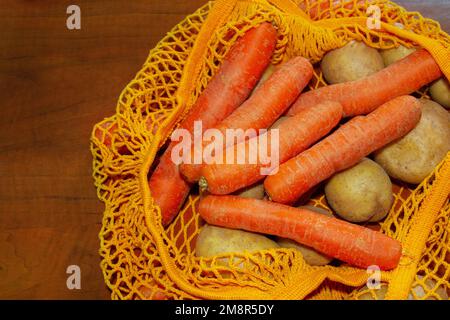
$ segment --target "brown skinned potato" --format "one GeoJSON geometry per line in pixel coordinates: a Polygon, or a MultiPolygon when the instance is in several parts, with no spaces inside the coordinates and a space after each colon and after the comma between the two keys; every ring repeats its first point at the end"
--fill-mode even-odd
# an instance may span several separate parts
{"type": "Polygon", "coordinates": [[[325,79],[329,84],[333,84],[351,81],[364,78],[384,68],[384,62],[378,50],[370,47],[361,42],[351,41],[348,44],[341,48],[330,51],[323,58],[321,64],[321,68],[325,79]]]}
{"type": "Polygon", "coordinates": [[[412,48],[408,48],[402,45],[399,45],[398,47],[390,49],[382,50],[380,50],[380,53],[383,59],[384,65],[387,66],[407,56],[415,51],[417,49],[412,48]]]}
{"type": "Polygon", "coordinates": [[[245,231],[225,228],[209,225],[205,225],[201,230],[196,243],[196,255],[200,257],[209,257],[221,254],[230,253],[243,252],[245,251],[252,252],[260,250],[275,248],[280,247],[277,243],[262,235],[245,231]]]}
{"type": "Polygon", "coordinates": [[[241,191],[240,191],[236,194],[241,197],[248,198],[260,199],[260,200],[264,199],[265,193],[264,187],[263,183],[258,183],[258,184],[250,186],[241,191]]]}
{"type": "Polygon", "coordinates": [[[444,107],[448,109],[450,109],[450,82],[446,79],[445,78],[441,78],[433,83],[430,87],[430,94],[432,99],[444,107]]]}
{"type": "Polygon", "coordinates": [[[325,185],[325,193],[327,201],[336,213],[345,220],[352,222],[376,222],[382,220],[387,214],[392,206],[393,200],[392,184],[388,176],[380,166],[368,158],[364,158],[356,165],[348,169],[335,174],[325,185]]]}
{"type": "Polygon", "coordinates": [[[390,176],[408,183],[418,184],[430,174],[450,149],[450,113],[438,104],[430,100],[422,99],[422,116],[417,126],[404,137],[375,152],[375,161],[382,166],[390,176]]]}

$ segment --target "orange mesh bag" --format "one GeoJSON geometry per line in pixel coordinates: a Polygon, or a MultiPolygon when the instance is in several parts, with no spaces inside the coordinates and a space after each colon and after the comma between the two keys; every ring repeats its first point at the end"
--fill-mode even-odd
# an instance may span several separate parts
{"type": "MultiPolygon", "coordinates": [[[[415,190],[405,186],[395,186],[395,201],[388,216],[380,225],[382,232],[402,242],[403,252],[399,266],[391,271],[381,272],[382,290],[363,289],[369,277],[368,271],[348,266],[310,266],[304,261],[300,252],[293,249],[274,249],[248,253],[226,254],[210,258],[200,258],[195,255],[195,240],[203,224],[196,210],[199,197],[194,188],[173,223],[165,230],[162,225],[160,209],[154,203],[148,184],[148,175],[158,158],[160,149],[193,104],[219,66],[228,50],[243,33],[265,21],[271,22],[278,30],[278,39],[272,63],[277,64],[299,54],[317,63],[327,51],[340,47],[352,39],[362,41],[371,47],[387,49],[398,45],[424,47],[432,54],[446,77],[450,78],[450,37],[440,29],[439,24],[416,13],[411,13],[389,1],[358,1],[222,0],[208,3],[176,25],[151,51],[142,68],[120,95],[115,115],[95,125],[92,135],[93,173],[98,196],[105,206],[100,237],[101,268],[113,299],[404,299],[441,299],[450,289],[450,153],[415,190]],[[367,9],[375,3],[380,9],[381,29],[374,30],[367,27],[367,9]]],[[[315,72],[310,89],[326,85],[319,70],[315,72]]],[[[312,205],[329,209],[322,193],[311,200],[312,205]]],[[[420,91],[417,95],[427,97],[427,91],[420,91]]]]}

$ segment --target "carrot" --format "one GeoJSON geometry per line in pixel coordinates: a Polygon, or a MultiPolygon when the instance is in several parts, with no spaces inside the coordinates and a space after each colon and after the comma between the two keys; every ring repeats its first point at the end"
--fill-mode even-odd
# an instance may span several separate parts
{"type": "Polygon", "coordinates": [[[384,104],[367,116],[359,116],[352,119],[330,135],[309,149],[281,165],[276,175],[268,176],[264,182],[265,189],[272,200],[281,203],[292,203],[313,186],[330,177],[335,173],[350,167],[372,152],[405,135],[416,126],[421,116],[420,102],[412,96],[400,96],[384,104]]]}
{"type": "MultiPolygon", "coordinates": [[[[342,115],[342,107],[339,103],[327,101],[321,104],[312,109],[307,109],[281,123],[278,129],[279,139],[272,142],[279,145],[274,149],[278,154],[279,162],[282,163],[293,157],[327,134],[331,129],[337,125],[342,115]]],[[[225,155],[222,158],[222,164],[205,164],[202,169],[201,187],[207,189],[210,193],[217,194],[228,194],[263,179],[265,175],[262,173],[261,169],[268,166],[259,159],[256,164],[252,164],[250,160],[250,150],[254,150],[258,150],[258,139],[262,137],[255,137],[251,139],[229,147],[234,149],[235,158],[233,163],[226,163],[225,155]],[[239,148],[245,151],[246,160],[244,164],[239,164],[236,160],[239,148]],[[250,145],[256,146],[252,149],[250,145]]],[[[267,150],[272,150],[271,146],[272,141],[273,131],[269,130],[267,133],[267,150]]]]}
{"type": "Polygon", "coordinates": [[[394,268],[398,265],[402,250],[400,242],[383,234],[364,227],[331,217],[319,214],[309,210],[291,207],[267,201],[236,196],[218,196],[208,195],[201,200],[199,206],[199,214],[207,223],[224,227],[263,233],[291,239],[325,254],[346,262],[357,267],[366,268],[371,265],[377,265],[383,270],[389,270],[394,268]]]}
{"type": "Polygon", "coordinates": [[[341,103],[344,109],[344,116],[350,116],[368,114],[382,104],[398,96],[409,94],[434,80],[438,79],[442,74],[437,64],[433,58],[426,50],[422,49],[417,51],[372,75],[365,78],[349,82],[331,85],[307,92],[301,95],[288,111],[287,115],[294,115],[302,109],[312,107],[325,100],[337,101],[341,103]]]}
{"type": "MultiPolygon", "coordinates": [[[[273,74],[257,88],[252,96],[247,100],[228,117],[215,127],[225,136],[227,129],[242,129],[244,133],[248,129],[258,130],[267,128],[278,119],[295,100],[312,77],[313,72],[313,68],[310,62],[306,59],[302,57],[296,57],[276,68],[273,74]]],[[[200,179],[202,164],[186,163],[180,165],[180,171],[187,180],[194,183],[200,179]]],[[[195,158],[195,152],[199,152],[202,150],[193,150],[191,159],[195,158]]],[[[227,145],[233,145],[235,141],[226,141],[227,145]]],[[[203,150],[208,147],[208,144],[204,144],[203,150]]]]}
{"type": "MultiPolygon", "coordinates": [[[[179,126],[193,133],[194,121],[201,120],[204,129],[210,128],[228,116],[235,109],[245,101],[268,65],[276,44],[277,33],[274,27],[269,23],[264,23],[244,34],[229,51],[216,74],[210,81],[195,103],[188,115],[179,126]]],[[[161,210],[163,226],[169,224],[177,214],[180,208],[189,192],[191,185],[182,178],[177,165],[171,160],[171,150],[177,144],[172,141],[161,158],[159,163],[149,180],[149,185],[152,197],[161,210]]]]}

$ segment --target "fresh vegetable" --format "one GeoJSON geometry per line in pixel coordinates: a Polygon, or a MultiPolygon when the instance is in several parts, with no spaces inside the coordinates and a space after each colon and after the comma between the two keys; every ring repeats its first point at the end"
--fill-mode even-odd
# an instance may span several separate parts
{"type": "Polygon", "coordinates": [[[269,65],[266,69],[258,82],[252,92],[253,95],[257,89],[272,75],[275,69],[275,65],[271,64],[269,64],[269,65]]]}
{"type": "MultiPolygon", "coordinates": [[[[310,62],[306,59],[302,57],[296,57],[277,67],[273,74],[257,89],[253,95],[229,116],[215,127],[226,137],[226,129],[242,129],[244,132],[249,129],[257,130],[262,129],[267,129],[279,118],[298,96],[303,89],[312,77],[313,72],[313,68],[310,62]]],[[[185,178],[191,182],[199,181],[203,164],[186,163],[180,165],[180,169],[185,178]]],[[[227,145],[233,145],[235,141],[226,141],[227,145]]],[[[192,150],[192,158],[195,157],[194,152],[202,150],[192,150]]],[[[204,144],[203,149],[209,148],[208,144],[204,144]]]]}
{"type": "Polygon", "coordinates": [[[287,116],[282,116],[277,120],[275,121],[269,129],[278,129],[283,122],[288,119],[290,118],[287,116]]]}
{"type": "MultiPolygon", "coordinates": [[[[278,129],[279,141],[272,141],[273,130],[270,130],[266,133],[267,139],[268,150],[272,150],[272,143],[278,143],[278,147],[274,150],[278,152],[279,162],[282,163],[293,157],[327,134],[331,129],[337,125],[342,115],[342,108],[339,103],[327,101],[317,106],[313,109],[307,109],[292,117],[290,117],[281,124],[278,129]]],[[[226,163],[226,152],[222,155],[223,159],[221,164],[208,164],[204,165],[201,172],[202,178],[199,185],[213,194],[229,194],[239,189],[257,182],[266,176],[261,169],[265,168],[269,171],[270,164],[263,164],[259,156],[256,163],[250,160],[252,151],[259,149],[258,143],[261,137],[255,137],[247,141],[244,141],[228,148],[234,148],[235,159],[230,163],[226,163]],[[246,159],[244,165],[237,162],[238,149],[245,150],[246,159]]]]}
{"type": "Polygon", "coordinates": [[[380,49],[380,53],[383,59],[384,64],[386,67],[390,65],[399,60],[400,60],[417,50],[414,48],[408,48],[402,45],[397,46],[399,47],[389,49],[381,50],[380,49]]]}
{"type": "Polygon", "coordinates": [[[302,94],[288,111],[288,115],[294,115],[304,108],[311,108],[326,100],[336,101],[341,103],[343,107],[345,116],[351,116],[368,114],[382,104],[394,98],[402,95],[409,94],[443,75],[434,59],[426,50],[422,49],[415,52],[378,72],[363,79],[324,87],[302,94]]]}
{"type": "Polygon", "coordinates": [[[379,163],[390,176],[408,183],[417,184],[423,181],[434,169],[450,150],[450,113],[438,104],[430,100],[422,99],[422,116],[417,126],[410,132],[402,138],[375,152],[374,160],[379,163]]]}
{"type": "Polygon", "coordinates": [[[266,192],[273,201],[284,203],[292,203],[310,188],[330,177],[335,173],[350,167],[372,152],[405,135],[414,128],[421,118],[421,104],[417,99],[411,96],[400,96],[384,104],[368,115],[355,117],[317,144],[281,165],[277,173],[267,177],[264,183],[266,192]]]}
{"type": "Polygon", "coordinates": [[[392,184],[389,177],[383,169],[375,162],[367,158],[363,158],[359,163],[349,168],[334,175],[325,185],[325,194],[328,203],[337,214],[342,218],[351,222],[377,222],[383,219],[389,211],[393,203],[393,199],[392,184]]]}
{"type": "Polygon", "coordinates": [[[450,83],[447,79],[443,78],[441,78],[433,83],[430,87],[430,94],[432,99],[443,106],[444,107],[448,109],[450,109],[450,83]]]}
{"type": "Polygon", "coordinates": [[[395,268],[399,261],[402,251],[400,242],[378,232],[334,218],[328,217],[309,210],[296,208],[268,201],[253,199],[242,198],[235,196],[216,196],[208,195],[201,200],[199,206],[199,214],[207,223],[233,229],[242,229],[247,231],[263,233],[291,239],[311,247],[320,252],[348,263],[357,267],[366,268],[371,265],[377,265],[383,270],[389,270],[395,268]]]}
{"type": "MultiPolygon", "coordinates": [[[[195,103],[188,115],[179,126],[193,133],[194,121],[201,120],[203,129],[211,128],[232,113],[249,95],[269,63],[276,44],[277,33],[274,27],[269,23],[264,23],[244,34],[229,51],[216,74],[210,81],[195,103]]],[[[191,185],[182,178],[177,165],[171,160],[171,151],[176,143],[172,142],[166,150],[149,181],[150,191],[156,205],[161,209],[162,221],[163,225],[169,224],[177,214],[180,208],[189,192],[191,185]]]]}
{"type": "Polygon", "coordinates": [[[368,46],[362,42],[351,41],[343,47],[331,51],[325,54],[321,62],[321,68],[324,77],[328,83],[333,84],[357,80],[368,76],[377,72],[384,68],[383,60],[379,52],[375,49],[368,46]]]}
{"type": "Polygon", "coordinates": [[[265,195],[264,187],[263,183],[258,183],[251,186],[242,189],[237,192],[238,196],[246,198],[263,199],[265,195]]]}
{"type": "MultiPolygon", "coordinates": [[[[282,248],[293,248],[301,252],[304,259],[309,265],[316,266],[321,266],[329,264],[333,259],[333,258],[318,252],[310,247],[303,245],[291,239],[283,238],[278,237],[276,241],[282,248]]],[[[312,211],[329,217],[333,217],[333,214],[328,211],[324,209],[311,206],[301,206],[298,208],[312,211]]]]}
{"type": "Polygon", "coordinates": [[[375,0],[357,0],[359,1],[351,0],[333,0],[329,1],[315,0],[311,0],[307,1],[300,1],[298,5],[300,9],[308,13],[309,17],[314,20],[332,18],[332,12],[338,11],[340,8],[350,10],[359,5],[366,3],[370,3],[375,0]]]}
{"type": "MultiPolygon", "coordinates": [[[[277,243],[263,235],[245,231],[225,228],[211,225],[204,225],[201,230],[196,241],[195,254],[199,257],[210,257],[227,253],[237,253],[250,252],[280,247],[277,243]]],[[[224,263],[229,259],[224,259],[224,263]]]]}

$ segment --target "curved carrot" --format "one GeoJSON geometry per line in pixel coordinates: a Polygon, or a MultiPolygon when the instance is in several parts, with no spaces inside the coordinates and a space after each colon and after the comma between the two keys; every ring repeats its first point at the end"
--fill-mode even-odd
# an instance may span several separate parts
{"type": "MultiPolygon", "coordinates": [[[[216,127],[225,137],[226,129],[241,129],[245,132],[248,129],[258,130],[267,128],[280,117],[293,102],[304,88],[312,77],[313,72],[313,68],[310,62],[306,59],[302,57],[296,57],[276,68],[273,74],[255,90],[254,94],[247,100],[229,116],[218,125],[216,127]]],[[[198,181],[201,175],[202,164],[185,163],[180,165],[180,170],[185,178],[190,182],[194,182],[198,181]]],[[[226,141],[230,146],[235,142],[226,141]]],[[[207,148],[208,144],[204,144],[203,150],[207,148]]]]}
{"type": "MultiPolygon", "coordinates": [[[[179,127],[189,130],[192,134],[194,126],[194,121],[201,120],[204,129],[210,128],[225,118],[247,98],[268,65],[276,44],[277,33],[274,27],[269,23],[264,23],[250,30],[241,37],[227,54],[219,69],[198,98],[188,115],[181,123],[179,127]]],[[[161,210],[163,226],[169,224],[177,214],[180,208],[189,192],[191,185],[182,178],[177,165],[171,160],[171,150],[177,144],[172,141],[161,158],[158,165],[149,180],[149,185],[152,197],[161,210]]]]}
{"type": "MultiPolygon", "coordinates": [[[[327,134],[331,129],[337,125],[342,116],[342,107],[339,103],[327,101],[313,108],[304,110],[298,114],[285,120],[279,127],[279,137],[278,141],[278,146],[275,150],[279,152],[279,163],[283,163],[296,155],[327,134]]],[[[206,188],[210,193],[217,194],[228,194],[259,181],[265,177],[261,172],[262,168],[271,166],[262,164],[259,158],[256,164],[250,164],[250,145],[253,144],[256,148],[252,150],[258,150],[258,139],[261,137],[256,137],[228,148],[234,148],[234,163],[226,163],[224,155],[222,164],[205,164],[202,169],[201,187],[206,188]],[[245,148],[245,153],[246,159],[245,164],[240,164],[236,161],[239,148],[245,148]]],[[[267,139],[268,145],[267,150],[271,150],[272,134],[272,130],[267,131],[267,139]]]]}
{"type": "Polygon", "coordinates": [[[281,165],[276,175],[268,176],[264,182],[264,186],[272,201],[283,203],[293,203],[304,193],[312,187],[331,176],[335,173],[350,167],[372,152],[405,135],[416,126],[421,116],[420,102],[412,96],[400,96],[384,104],[368,115],[356,117],[352,119],[330,135],[309,149],[281,165]]]}
{"type": "Polygon", "coordinates": [[[383,270],[389,270],[394,268],[398,265],[402,252],[401,243],[381,233],[367,228],[338,219],[319,214],[309,210],[291,207],[267,201],[235,196],[216,196],[208,195],[201,200],[199,206],[199,214],[207,223],[224,227],[263,233],[291,239],[332,257],[336,258],[357,267],[366,268],[372,265],[377,265],[383,270]]]}
{"type": "Polygon", "coordinates": [[[349,82],[331,85],[307,92],[301,95],[288,111],[287,115],[293,115],[305,108],[313,107],[324,100],[338,101],[342,104],[345,116],[350,116],[368,114],[382,104],[398,96],[409,94],[425,85],[442,76],[440,69],[432,56],[426,50],[421,49],[379,71],[365,78],[349,82]]]}

